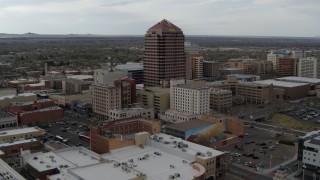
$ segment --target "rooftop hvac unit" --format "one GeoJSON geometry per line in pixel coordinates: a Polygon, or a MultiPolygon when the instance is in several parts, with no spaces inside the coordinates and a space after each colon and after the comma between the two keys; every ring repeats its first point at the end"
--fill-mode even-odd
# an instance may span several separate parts
{"type": "Polygon", "coordinates": [[[169,175],[169,179],[175,179],[175,176],[171,175],[169,175]]]}
{"type": "Polygon", "coordinates": [[[176,177],[180,177],[180,174],[179,173],[175,173],[174,176],[176,177]]]}
{"type": "Polygon", "coordinates": [[[175,168],[175,166],[174,165],[170,165],[170,168],[175,168]]]}

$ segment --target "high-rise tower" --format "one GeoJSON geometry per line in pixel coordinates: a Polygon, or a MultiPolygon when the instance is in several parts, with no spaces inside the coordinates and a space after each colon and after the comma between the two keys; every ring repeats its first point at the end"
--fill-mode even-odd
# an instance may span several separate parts
{"type": "Polygon", "coordinates": [[[184,36],[182,30],[173,24],[168,21],[164,19],[160,22],[149,28],[145,36],[145,50],[143,62],[144,68],[144,82],[145,86],[160,86],[160,81],[164,80],[169,81],[174,78],[185,78],[186,64],[186,59],[184,49],[184,36]]]}

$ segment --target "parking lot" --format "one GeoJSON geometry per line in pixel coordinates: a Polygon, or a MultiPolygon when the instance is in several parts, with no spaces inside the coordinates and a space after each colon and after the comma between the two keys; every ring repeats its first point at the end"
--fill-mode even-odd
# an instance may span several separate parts
{"type": "Polygon", "coordinates": [[[48,140],[54,140],[57,135],[62,137],[63,139],[67,139],[67,143],[66,141],[65,143],[71,146],[78,146],[80,145],[89,148],[89,142],[80,138],[79,135],[81,134],[87,136],[89,136],[89,128],[88,121],[84,119],[80,120],[80,118],[65,117],[63,120],[50,123],[49,125],[42,127],[43,128],[47,131],[47,136],[48,140]]]}
{"type": "MultiPolygon", "coordinates": [[[[269,169],[280,165],[287,161],[294,159],[297,151],[297,146],[291,146],[278,143],[278,138],[282,138],[283,134],[279,132],[276,132],[271,129],[264,129],[253,127],[247,126],[245,129],[245,134],[244,138],[240,140],[240,142],[220,148],[218,149],[229,153],[227,153],[226,161],[242,165],[248,168],[253,168],[260,171],[264,169],[269,169]]],[[[294,139],[295,137],[291,135],[285,134],[284,137],[294,139]]]]}
{"type": "Polygon", "coordinates": [[[300,109],[294,110],[290,110],[286,112],[286,116],[287,115],[293,118],[307,122],[313,124],[319,124],[320,126],[320,110],[309,108],[302,108],[300,109]]]}

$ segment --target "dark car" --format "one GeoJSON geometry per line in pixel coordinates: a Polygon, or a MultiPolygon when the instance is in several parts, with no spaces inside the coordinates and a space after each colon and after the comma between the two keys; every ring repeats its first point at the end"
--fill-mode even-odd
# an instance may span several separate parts
{"type": "Polygon", "coordinates": [[[266,146],[268,144],[264,143],[261,143],[258,145],[262,146],[266,146]]]}
{"type": "Polygon", "coordinates": [[[259,159],[259,157],[255,156],[254,155],[253,159],[259,159]]]}
{"type": "Polygon", "coordinates": [[[250,153],[252,154],[248,154],[247,157],[254,157],[254,154],[250,153]]]}

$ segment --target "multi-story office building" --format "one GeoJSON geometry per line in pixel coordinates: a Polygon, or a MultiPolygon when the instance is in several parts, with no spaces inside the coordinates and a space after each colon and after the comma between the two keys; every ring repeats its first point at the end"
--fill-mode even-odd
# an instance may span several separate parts
{"type": "Polygon", "coordinates": [[[171,109],[183,112],[195,114],[209,114],[210,91],[210,88],[205,86],[192,85],[188,84],[175,84],[171,83],[170,94],[171,101],[170,108],[171,109]]]}
{"type": "Polygon", "coordinates": [[[136,84],[143,84],[144,75],[143,74],[143,63],[129,63],[125,64],[120,64],[115,67],[115,70],[124,71],[128,73],[127,77],[134,79],[136,82],[136,84]]]}
{"type": "Polygon", "coordinates": [[[102,85],[93,85],[93,95],[92,93],[93,99],[92,104],[93,107],[93,111],[103,119],[108,119],[110,110],[121,108],[121,87],[102,85]]]}
{"type": "Polygon", "coordinates": [[[166,110],[170,108],[170,93],[169,88],[149,87],[148,87],[143,90],[138,90],[138,101],[142,103],[144,106],[149,107],[153,107],[155,111],[155,117],[158,118],[160,113],[164,113],[166,110]]]}
{"type": "Polygon", "coordinates": [[[152,108],[122,108],[120,109],[115,109],[110,111],[109,114],[109,119],[112,120],[124,119],[131,118],[141,117],[150,118],[154,119],[154,109],[152,108]]]}
{"type": "Polygon", "coordinates": [[[128,78],[123,78],[114,82],[116,86],[120,86],[121,92],[121,106],[124,108],[126,108],[133,105],[135,102],[136,104],[136,82],[134,79],[128,78]]]}
{"type": "Polygon", "coordinates": [[[84,91],[89,90],[89,86],[93,83],[89,81],[80,80],[76,79],[66,79],[63,84],[62,87],[63,91],[67,93],[82,93],[82,91],[84,91]]]}
{"type": "Polygon", "coordinates": [[[276,70],[277,60],[277,59],[282,58],[289,58],[291,54],[289,52],[283,51],[270,51],[272,52],[268,53],[267,58],[267,60],[272,62],[273,66],[273,70],[276,70]]]}
{"type": "Polygon", "coordinates": [[[319,179],[318,169],[320,168],[320,131],[313,131],[308,133],[304,136],[299,139],[298,144],[298,154],[297,158],[299,162],[302,166],[303,175],[303,179],[319,179]]]}
{"type": "Polygon", "coordinates": [[[112,86],[114,81],[117,80],[127,77],[128,77],[128,71],[126,70],[113,70],[113,67],[106,66],[101,69],[95,70],[94,73],[93,77],[94,79],[94,84],[100,85],[99,84],[105,85],[109,85],[112,86]]]}
{"type": "Polygon", "coordinates": [[[293,76],[297,75],[296,74],[297,60],[293,58],[278,58],[276,61],[276,67],[275,72],[278,77],[293,76]]]}
{"type": "Polygon", "coordinates": [[[237,68],[244,69],[244,73],[247,74],[258,74],[259,66],[259,62],[257,60],[253,59],[244,59],[240,58],[238,59],[230,59],[228,60],[228,64],[229,68],[237,68]]]}
{"type": "Polygon", "coordinates": [[[303,58],[299,59],[298,66],[298,76],[300,77],[317,78],[317,71],[318,66],[317,59],[313,57],[306,57],[308,58],[303,58]]]}
{"type": "Polygon", "coordinates": [[[197,56],[199,57],[195,57],[191,58],[192,64],[192,70],[193,68],[192,75],[192,79],[201,79],[203,76],[203,64],[204,58],[201,56],[197,56]]]}
{"type": "Polygon", "coordinates": [[[0,160],[0,172],[2,172],[2,176],[0,176],[4,179],[13,180],[27,180],[17,172],[10,166],[4,161],[1,158],[0,160]]]}
{"type": "Polygon", "coordinates": [[[215,88],[211,88],[210,95],[210,109],[212,109],[218,112],[219,113],[226,113],[230,111],[231,111],[232,105],[232,91],[223,89],[215,88]]]}
{"type": "Polygon", "coordinates": [[[266,84],[261,84],[253,82],[247,82],[239,81],[237,84],[236,95],[244,97],[245,101],[245,102],[249,103],[262,104],[266,104],[271,103],[273,98],[272,95],[273,90],[272,85],[266,84]]]}
{"type": "Polygon", "coordinates": [[[191,42],[185,42],[184,45],[185,45],[186,61],[186,80],[195,79],[194,76],[194,63],[193,63],[196,57],[200,57],[199,48],[200,47],[196,44],[191,42]]]}
{"type": "Polygon", "coordinates": [[[203,77],[208,78],[215,78],[219,76],[220,63],[219,62],[211,61],[203,61],[203,77]]]}
{"type": "Polygon", "coordinates": [[[168,81],[173,78],[185,78],[186,72],[186,59],[184,49],[184,36],[182,30],[173,24],[166,20],[162,20],[162,21],[149,28],[145,36],[145,47],[143,63],[144,69],[144,82],[145,86],[160,86],[160,81],[164,80],[168,81]]]}

